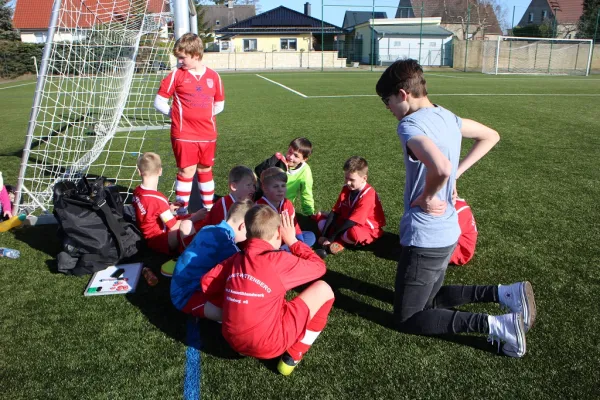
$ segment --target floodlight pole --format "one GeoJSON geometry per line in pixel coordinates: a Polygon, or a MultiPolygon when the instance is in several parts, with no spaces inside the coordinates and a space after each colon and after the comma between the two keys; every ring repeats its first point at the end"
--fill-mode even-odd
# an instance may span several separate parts
{"type": "Polygon", "coordinates": [[[371,63],[370,61],[371,67],[370,66],[371,73],[373,70],[374,59],[375,45],[375,31],[374,27],[375,13],[375,0],[373,0],[372,5],[372,10],[371,31],[371,63]]]}
{"type": "Polygon", "coordinates": [[[50,55],[52,50],[54,34],[58,23],[61,5],[61,0],[55,0],[53,6],[48,29],[47,40],[44,47],[42,61],[37,79],[33,103],[31,111],[21,163],[17,184],[15,200],[13,206],[12,212],[15,216],[18,212],[18,207],[21,201],[22,196],[21,194],[24,188],[24,181],[25,173],[30,154],[31,145],[36,124],[37,116],[40,110],[40,105],[42,97],[41,94],[45,85],[50,55]]]}
{"type": "Polygon", "coordinates": [[[322,58],[321,67],[321,71],[325,70],[324,69],[324,5],[323,0],[321,2],[322,19],[321,17],[321,52],[322,58]]]}
{"type": "Polygon", "coordinates": [[[422,0],[421,9],[421,15],[420,28],[419,47],[419,64],[421,64],[421,54],[422,44],[423,24],[423,17],[424,7],[424,3],[422,0]]]}
{"type": "Polygon", "coordinates": [[[511,35],[515,34],[514,33],[514,19],[516,6],[513,6],[512,20],[511,25],[511,35]]]}

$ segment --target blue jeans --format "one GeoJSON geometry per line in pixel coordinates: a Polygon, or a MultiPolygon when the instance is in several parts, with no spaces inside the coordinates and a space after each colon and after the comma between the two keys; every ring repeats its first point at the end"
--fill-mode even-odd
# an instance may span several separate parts
{"type": "MultiPolygon", "coordinates": [[[[302,242],[311,247],[316,243],[316,237],[314,233],[310,231],[302,231],[302,233],[297,235],[296,236],[297,239],[302,242]]],[[[288,246],[284,244],[284,245],[281,246],[281,249],[289,252],[290,251],[288,246]]]]}
{"type": "Polygon", "coordinates": [[[498,293],[497,286],[481,286],[443,285],[446,269],[455,245],[442,248],[423,248],[412,246],[403,247],[398,265],[395,284],[394,317],[399,329],[408,333],[427,335],[435,335],[466,332],[489,333],[487,315],[458,311],[452,308],[465,304],[483,302],[498,302],[498,293]]]}

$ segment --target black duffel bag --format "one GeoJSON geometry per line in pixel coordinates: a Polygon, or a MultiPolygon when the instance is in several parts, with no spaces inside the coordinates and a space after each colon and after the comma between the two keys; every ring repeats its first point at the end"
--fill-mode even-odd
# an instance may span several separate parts
{"type": "Polygon", "coordinates": [[[105,178],[101,177],[89,181],[84,177],[76,183],[71,181],[60,182],[55,185],[53,195],[54,213],[59,225],[59,236],[62,241],[63,251],[58,254],[57,259],[59,272],[80,276],[93,273],[135,255],[142,246],[141,234],[135,225],[123,218],[124,204],[116,186],[105,186],[105,178]]]}

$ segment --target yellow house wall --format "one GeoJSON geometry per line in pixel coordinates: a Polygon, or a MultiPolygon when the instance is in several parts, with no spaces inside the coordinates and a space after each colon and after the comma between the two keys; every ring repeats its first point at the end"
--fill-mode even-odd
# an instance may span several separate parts
{"type": "Polygon", "coordinates": [[[307,34],[293,34],[287,35],[283,34],[281,35],[258,35],[254,36],[248,35],[243,35],[237,36],[232,39],[232,45],[236,52],[243,52],[243,39],[257,39],[257,52],[287,51],[289,50],[281,50],[280,39],[284,38],[297,39],[297,51],[303,49],[308,52],[311,35],[307,34]]]}

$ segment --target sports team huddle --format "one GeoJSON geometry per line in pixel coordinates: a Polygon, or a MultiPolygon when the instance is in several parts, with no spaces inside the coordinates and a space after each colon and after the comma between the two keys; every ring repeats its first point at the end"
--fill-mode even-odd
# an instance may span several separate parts
{"type": "MultiPolygon", "coordinates": [[[[237,165],[228,172],[229,193],[215,200],[212,170],[217,140],[216,115],[224,109],[224,90],[219,74],[202,64],[203,46],[199,36],[189,33],[178,39],[173,50],[180,66],[162,81],[155,102],[156,109],[171,118],[171,141],[178,169],[175,186],[176,200],[172,204],[157,188],[162,171],[160,156],[154,153],[143,153],[136,163],[143,182],[135,189],[133,202],[139,227],[150,249],[179,258],[161,268],[164,275],[171,275],[171,299],[176,308],[193,316],[222,322],[223,337],[237,353],[262,359],[281,357],[277,369],[284,375],[290,374],[325,327],[334,302],[334,291],[321,277],[326,273],[325,258],[349,248],[369,245],[381,238],[386,221],[383,208],[375,189],[368,182],[368,162],[360,156],[350,157],[343,165],[343,188],[330,212],[316,212],[312,193],[313,177],[308,161],[314,148],[307,138],[292,139],[286,154],[277,153],[254,169],[237,165]],[[319,235],[298,226],[294,203],[300,203],[301,213],[317,221],[319,235]],[[195,173],[197,177],[203,208],[193,213],[187,212],[195,173]],[[286,300],[286,291],[305,284],[304,290],[290,301],[286,300]]],[[[384,71],[376,85],[376,93],[399,122],[397,133],[402,147],[406,177],[404,192],[404,212],[400,224],[400,255],[396,273],[393,318],[398,330],[411,334],[430,335],[477,333],[488,335],[508,356],[521,357],[526,353],[526,334],[535,322],[536,308],[531,284],[527,281],[504,285],[443,285],[446,270],[451,258],[461,260],[475,246],[472,240],[462,241],[472,223],[459,224],[459,211],[467,207],[457,199],[456,181],[500,140],[496,131],[475,121],[461,118],[429,100],[422,68],[414,59],[398,60],[384,71]],[[461,305],[480,302],[497,303],[507,312],[501,316],[459,311],[461,305]],[[473,145],[464,158],[460,159],[462,138],[473,139],[473,145]]]]}

